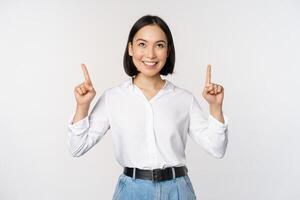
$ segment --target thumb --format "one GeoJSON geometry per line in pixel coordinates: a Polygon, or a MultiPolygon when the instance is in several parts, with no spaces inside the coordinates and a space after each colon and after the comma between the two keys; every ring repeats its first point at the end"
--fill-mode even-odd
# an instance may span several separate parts
{"type": "Polygon", "coordinates": [[[204,87],[204,92],[207,93],[208,93],[209,89],[209,87],[207,86],[204,87]]]}

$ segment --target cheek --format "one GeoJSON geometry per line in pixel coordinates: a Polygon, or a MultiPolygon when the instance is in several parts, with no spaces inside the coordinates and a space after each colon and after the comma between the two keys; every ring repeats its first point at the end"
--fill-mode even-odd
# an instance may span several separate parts
{"type": "Polygon", "coordinates": [[[141,51],[138,51],[134,52],[134,56],[133,54],[134,59],[139,60],[141,60],[143,57],[143,53],[141,51]]]}
{"type": "Polygon", "coordinates": [[[167,51],[162,51],[161,52],[160,51],[158,55],[160,59],[167,59],[167,51]]]}

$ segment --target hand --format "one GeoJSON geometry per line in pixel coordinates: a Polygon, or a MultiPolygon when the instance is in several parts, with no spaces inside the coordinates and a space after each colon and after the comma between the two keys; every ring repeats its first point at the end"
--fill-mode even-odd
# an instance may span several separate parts
{"type": "Polygon", "coordinates": [[[210,63],[207,67],[205,86],[202,95],[208,103],[212,106],[221,106],[223,101],[224,95],[224,88],[220,85],[212,83],[211,82],[211,67],[210,63]]]}
{"type": "Polygon", "coordinates": [[[91,81],[90,78],[88,71],[85,65],[83,64],[81,64],[82,69],[84,74],[85,80],[84,82],[79,85],[75,87],[74,92],[76,98],[77,104],[77,105],[81,106],[88,105],[88,107],[95,96],[96,95],[96,91],[95,91],[91,81]]]}

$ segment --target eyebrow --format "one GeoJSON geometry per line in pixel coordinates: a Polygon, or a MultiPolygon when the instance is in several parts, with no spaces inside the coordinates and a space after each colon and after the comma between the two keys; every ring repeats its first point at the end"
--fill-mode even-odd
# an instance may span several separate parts
{"type": "MultiPolygon", "coordinates": [[[[161,42],[165,43],[166,45],[166,41],[164,40],[160,40],[156,41],[156,43],[161,42]]],[[[137,39],[136,42],[140,40],[147,42],[147,40],[146,40],[139,38],[141,39],[137,39]]]]}

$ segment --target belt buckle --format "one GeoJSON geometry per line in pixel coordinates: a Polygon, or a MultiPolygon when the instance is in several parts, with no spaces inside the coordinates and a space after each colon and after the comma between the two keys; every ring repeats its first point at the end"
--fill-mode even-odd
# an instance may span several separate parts
{"type": "Polygon", "coordinates": [[[160,169],[155,169],[153,170],[152,171],[152,181],[161,181],[162,179],[162,170],[160,169]]]}

